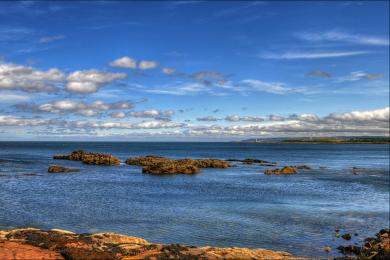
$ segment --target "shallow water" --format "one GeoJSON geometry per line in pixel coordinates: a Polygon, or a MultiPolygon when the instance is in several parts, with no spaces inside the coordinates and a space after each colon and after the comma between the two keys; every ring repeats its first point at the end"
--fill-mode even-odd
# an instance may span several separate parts
{"type": "Polygon", "coordinates": [[[138,143],[20,142],[0,142],[0,229],[31,226],[42,228],[58,228],[81,232],[93,232],[112,231],[142,237],[150,241],[160,243],[181,243],[195,245],[209,245],[225,247],[257,247],[287,251],[300,256],[322,256],[337,255],[335,248],[339,245],[360,242],[366,237],[374,235],[378,230],[389,226],[389,145],[283,144],[205,143],[138,143]],[[277,162],[281,165],[308,164],[314,169],[291,176],[267,176],[262,173],[267,167],[240,164],[228,169],[206,169],[198,175],[154,176],[142,174],[140,167],[123,165],[116,167],[92,166],[70,161],[55,161],[51,159],[53,154],[70,152],[77,149],[84,149],[88,151],[111,153],[123,160],[131,156],[158,155],[176,158],[204,158],[237,159],[254,158],[277,162]],[[48,174],[47,167],[52,164],[57,164],[79,168],[80,173],[48,174]],[[334,231],[338,227],[342,232],[359,233],[348,242],[336,237],[334,231]],[[358,176],[351,173],[352,166],[366,168],[358,176]],[[323,252],[323,246],[331,246],[334,250],[329,254],[323,252]]]}

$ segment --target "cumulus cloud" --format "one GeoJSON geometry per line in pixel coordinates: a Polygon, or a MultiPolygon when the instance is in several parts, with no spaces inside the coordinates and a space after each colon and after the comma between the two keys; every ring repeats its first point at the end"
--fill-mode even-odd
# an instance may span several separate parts
{"type": "Polygon", "coordinates": [[[100,87],[106,84],[113,82],[115,80],[127,78],[127,74],[123,73],[113,73],[100,71],[92,69],[93,70],[88,70],[76,71],[67,76],[67,83],[65,88],[68,92],[84,94],[92,93],[97,92],[100,87]]]}
{"type": "Polygon", "coordinates": [[[159,66],[159,64],[155,61],[148,61],[144,60],[139,62],[138,68],[142,70],[153,69],[159,66]]]}
{"type": "Polygon", "coordinates": [[[99,100],[89,103],[81,101],[73,100],[60,100],[38,105],[32,104],[20,104],[15,107],[23,111],[31,111],[51,113],[66,114],[70,113],[85,116],[95,116],[103,112],[120,109],[129,109],[133,108],[133,103],[129,101],[122,101],[110,103],[106,103],[99,100]]]}
{"type": "Polygon", "coordinates": [[[135,69],[137,68],[137,64],[136,60],[130,57],[126,56],[117,59],[110,63],[110,66],[120,68],[126,68],[135,69]]]}
{"type": "Polygon", "coordinates": [[[134,111],[130,112],[129,111],[128,116],[139,118],[152,118],[160,120],[168,120],[176,113],[172,110],[168,110],[164,111],[155,109],[150,109],[152,110],[134,111]]]}
{"type": "Polygon", "coordinates": [[[156,120],[132,123],[131,122],[91,121],[86,120],[78,121],[53,120],[36,117],[29,118],[6,115],[0,115],[0,126],[31,126],[31,129],[46,127],[50,127],[55,132],[64,129],[69,132],[120,129],[126,130],[139,129],[166,129],[165,134],[173,136],[196,137],[235,137],[246,138],[250,136],[260,137],[269,136],[312,136],[367,135],[389,135],[389,107],[374,110],[333,113],[323,117],[308,113],[297,115],[282,116],[273,120],[267,120],[245,124],[234,124],[235,120],[228,125],[219,125],[216,123],[212,125],[197,125],[156,120]]]}
{"type": "Polygon", "coordinates": [[[224,84],[226,80],[224,75],[223,74],[216,71],[213,71],[209,70],[207,71],[201,71],[194,73],[190,75],[190,78],[198,82],[208,86],[216,83],[219,84],[224,84]]]}
{"type": "Polygon", "coordinates": [[[65,79],[64,75],[59,69],[53,68],[46,71],[38,70],[28,66],[18,65],[10,63],[0,63],[0,89],[11,90],[19,90],[29,92],[54,92],[57,88],[55,84],[56,83],[65,79]]]}

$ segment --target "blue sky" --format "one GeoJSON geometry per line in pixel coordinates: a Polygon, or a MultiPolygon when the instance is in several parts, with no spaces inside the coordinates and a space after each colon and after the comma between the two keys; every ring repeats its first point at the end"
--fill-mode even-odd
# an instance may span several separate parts
{"type": "Polygon", "coordinates": [[[301,1],[278,2],[212,1],[139,2],[60,2],[0,1],[0,139],[5,140],[189,140],[232,140],[253,137],[357,135],[382,135],[388,133],[389,104],[389,2],[362,2],[350,1],[313,2],[301,1]]]}

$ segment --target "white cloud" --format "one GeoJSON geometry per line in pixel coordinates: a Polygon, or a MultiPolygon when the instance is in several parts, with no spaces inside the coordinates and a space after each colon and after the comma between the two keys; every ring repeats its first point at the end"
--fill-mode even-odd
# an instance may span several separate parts
{"type": "Polygon", "coordinates": [[[137,65],[136,60],[130,57],[126,56],[119,58],[110,63],[110,66],[115,67],[121,68],[125,68],[136,69],[137,67],[137,65]]]}
{"type": "Polygon", "coordinates": [[[379,79],[383,77],[383,74],[377,74],[367,73],[363,71],[353,71],[355,72],[351,72],[349,75],[336,79],[336,82],[349,82],[358,81],[363,79],[368,80],[372,80],[379,79]]]}
{"type": "Polygon", "coordinates": [[[114,73],[106,72],[95,70],[84,70],[82,71],[76,71],[72,73],[66,78],[68,81],[65,88],[68,92],[79,93],[84,94],[97,92],[100,87],[111,82],[115,80],[127,78],[127,74],[123,73],[114,73]]]}
{"type": "Polygon", "coordinates": [[[263,117],[253,116],[244,116],[234,115],[230,115],[225,117],[225,120],[231,122],[241,122],[239,121],[248,122],[261,122],[265,120],[263,117]]]}
{"type": "Polygon", "coordinates": [[[129,101],[120,101],[111,103],[107,103],[99,100],[89,103],[84,102],[82,101],[65,99],[42,104],[38,105],[32,104],[33,105],[25,104],[20,104],[15,106],[23,111],[54,113],[62,114],[66,114],[71,113],[86,116],[95,116],[104,112],[112,110],[125,109],[133,109],[133,103],[129,101]]]}
{"type": "Polygon", "coordinates": [[[368,111],[356,111],[345,113],[332,113],[324,119],[337,121],[358,122],[375,122],[380,121],[389,123],[389,107],[368,111]]]}
{"type": "Polygon", "coordinates": [[[167,67],[161,69],[162,73],[167,75],[171,75],[175,74],[176,70],[172,68],[165,68],[167,67]]]}
{"type": "Polygon", "coordinates": [[[159,66],[159,64],[155,61],[148,61],[144,60],[139,62],[138,68],[142,70],[153,69],[159,66]]]}
{"type": "Polygon", "coordinates": [[[163,111],[155,109],[150,109],[152,110],[135,111],[131,112],[128,113],[128,116],[140,118],[146,118],[165,119],[163,118],[167,119],[173,116],[175,113],[174,111],[170,110],[163,111]]]}
{"type": "Polygon", "coordinates": [[[307,32],[297,33],[296,36],[301,39],[313,42],[320,42],[324,41],[337,42],[344,42],[357,44],[368,45],[387,46],[389,45],[389,41],[388,37],[369,36],[357,34],[352,34],[336,30],[321,32],[307,32]]]}
{"type": "Polygon", "coordinates": [[[0,89],[13,90],[20,90],[28,92],[52,92],[56,90],[55,82],[64,80],[65,76],[61,71],[55,68],[50,69],[46,71],[38,70],[28,66],[18,65],[10,63],[0,63],[0,89]]]}
{"type": "Polygon", "coordinates": [[[240,83],[241,89],[243,91],[255,91],[266,92],[276,94],[286,94],[295,91],[291,88],[287,87],[284,83],[274,82],[268,82],[257,80],[252,79],[248,79],[246,80],[242,80],[240,83]]]}
{"type": "Polygon", "coordinates": [[[63,39],[66,37],[63,35],[54,35],[52,36],[48,36],[42,37],[39,39],[39,43],[47,43],[63,39]]]}
{"type": "Polygon", "coordinates": [[[0,95],[0,102],[5,103],[21,102],[30,100],[30,97],[25,95],[12,94],[2,93],[0,95]]]}
{"type": "Polygon", "coordinates": [[[297,59],[314,59],[331,58],[335,58],[353,56],[362,55],[370,53],[371,52],[365,51],[335,51],[333,52],[288,52],[276,54],[277,53],[264,54],[259,56],[260,58],[269,59],[284,59],[288,60],[297,59]]]}

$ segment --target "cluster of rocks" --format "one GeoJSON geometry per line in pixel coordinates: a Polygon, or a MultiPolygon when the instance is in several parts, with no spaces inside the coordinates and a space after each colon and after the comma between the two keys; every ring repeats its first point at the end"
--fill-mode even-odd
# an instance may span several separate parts
{"type": "MultiPolygon", "coordinates": [[[[246,164],[258,164],[262,166],[276,166],[276,162],[269,162],[264,160],[254,159],[230,159],[226,160],[214,159],[171,159],[159,156],[143,156],[141,157],[131,157],[126,160],[126,164],[140,166],[142,167],[142,172],[155,175],[178,174],[194,174],[199,173],[201,168],[226,168],[231,167],[230,162],[240,162],[246,164]]],[[[53,159],[80,161],[86,164],[101,165],[119,165],[121,160],[109,154],[90,153],[83,150],[77,150],[68,155],[54,155],[53,159]]],[[[275,174],[284,174],[289,175],[298,173],[297,169],[310,169],[310,167],[305,165],[300,165],[296,166],[286,166],[280,169],[268,169],[263,172],[268,175],[275,174]]],[[[59,166],[52,166],[47,170],[50,172],[69,172],[77,170],[75,169],[70,169],[59,166]]]]}
{"type": "Polygon", "coordinates": [[[348,256],[338,259],[351,259],[349,256],[354,256],[358,259],[371,259],[375,260],[384,259],[390,259],[390,233],[389,229],[382,229],[377,233],[375,237],[370,237],[365,239],[364,244],[361,246],[352,245],[344,246],[339,246],[337,249],[343,254],[348,256]]]}
{"type": "Polygon", "coordinates": [[[308,166],[306,165],[299,165],[297,166],[284,166],[283,168],[279,169],[272,169],[274,170],[269,169],[264,171],[264,173],[268,175],[275,174],[283,174],[287,175],[296,174],[298,173],[297,169],[303,169],[308,170],[312,169],[308,166]]]}
{"type": "Polygon", "coordinates": [[[143,166],[142,172],[156,175],[175,174],[195,174],[200,172],[200,168],[227,168],[231,166],[227,161],[215,159],[171,159],[163,157],[157,156],[146,156],[144,157],[134,157],[126,159],[126,164],[130,165],[143,166]]]}
{"type": "Polygon", "coordinates": [[[56,173],[73,172],[78,172],[79,170],[77,169],[69,168],[61,166],[55,165],[51,165],[53,166],[49,166],[48,171],[50,173],[56,173]]]}
{"type": "Polygon", "coordinates": [[[0,231],[0,259],[12,259],[16,260],[25,259],[31,259],[62,260],[66,259],[79,260],[115,260],[120,259],[124,260],[139,259],[238,259],[244,260],[248,259],[297,259],[288,253],[280,251],[276,251],[261,249],[233,248],[201,247],[188,246],[177,244],[166,245],[151,243],[141,238],[134,237],[111,233],[87,234],[76,234],[68,231],[60,230],[44,230],[28,228],[29,229],[20,229],[0,231]]]}
{"type": "Polygon", "coordinates": [[[81,161],[86,164],[103,165],[119,165],[121,161],[117,158],[109,154],[90,153],[86,152],[83,150],[77,150],[68,155],[54,155],[52,159],[70,160],[75,161],[81,161]]]}

